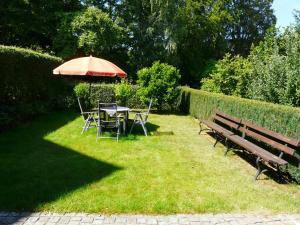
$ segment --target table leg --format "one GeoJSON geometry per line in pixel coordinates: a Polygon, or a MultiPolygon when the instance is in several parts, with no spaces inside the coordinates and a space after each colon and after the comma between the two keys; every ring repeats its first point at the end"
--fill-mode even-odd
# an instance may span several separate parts
{"type": "Polygon", "coordinates": [[[125,135],[126,133],[126,128],[128,120],[128,111],[126,111],[125,114],[123,126],[123,131],[125,135]]]}

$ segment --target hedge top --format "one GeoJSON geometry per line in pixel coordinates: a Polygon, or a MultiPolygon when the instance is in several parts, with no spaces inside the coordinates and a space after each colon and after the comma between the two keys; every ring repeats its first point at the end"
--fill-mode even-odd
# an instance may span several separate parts
{"type": "Polygon", "coordinates": [[[11,54],[20,54],[25,57],[29,57],[44,58],[48,59],[53,61],[62,62],[62,59],[58,57],[52,56],[48,54],[44,53],[40,53],[30,49],[23,48],[12,46],[10,46],[0,45],[0,53],[3,52],[11,52],[11,54]]]}
{"type": "Polygon", "coordinates": [[[225,98],[232,101],[237,101],[241,103],[250,104],[260,105],[266,107],[270,109],[274,108],[288,112],[294,112],[292,113],[298,112],[300,116],[300,109],[299,107],[295,107],[278,104],[271,103],[263,101],[248,99],[235,96],[223,95],[225,94],[209,92],[201,90],[193,89],[186,86],[185,86],[181,88],[183,89],[181,90],[196,94],[200,94],[203,96],[218,98],[225,98]]]}

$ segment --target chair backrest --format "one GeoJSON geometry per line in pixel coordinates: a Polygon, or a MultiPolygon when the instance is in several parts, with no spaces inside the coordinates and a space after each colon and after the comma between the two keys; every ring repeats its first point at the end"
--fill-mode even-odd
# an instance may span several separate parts
{"type": "Polygon", "coordinates": [[[84,120],[86,120],[88,116],[88,114],[84,113],[80,100],[79,96],[77,99],[81,114],[84,120]]]}
{"type": "Polygon", "coordinates": [[[146,124],[148,117],[148,116],[150,112],[153,100],[151,99],[149,103],[149,105],[147,111],[145,112],[145,116],[144,121],[146,124]]]}
{"type": "Polygon", "coordinates": [[[81,114],[83,114],[83,110],[82,107],[79,96],[77,99],[79,106],[81,114]]]}
{"type": "Polygon", "coordinates": [[[99,120],[98,118],[99,125],[104,124],[108,126],[117,126],[118,119],[117,110],[117,104],[115,103],[102,103],[98,102],[98,110],[99,120]]]}

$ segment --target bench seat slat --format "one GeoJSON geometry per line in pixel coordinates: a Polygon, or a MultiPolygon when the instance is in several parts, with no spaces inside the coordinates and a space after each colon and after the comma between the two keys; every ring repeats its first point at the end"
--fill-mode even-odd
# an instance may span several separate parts
{"type": "Polygon", "coordinates": [[[237,144],[249,152],[260,157],[261,158],[265,161],[281,165],[286,165],[287,163],[287,161],[277,156],[254,144],[239,136],[235,135],[236,136],[230,136],[229,139],[233,142],[237,144]]]}
{"type": "Polygon", "coordinates": [[[214,130],[223,135],[224,134],[229,134],[227,135],[233,134],[234,134],[234,133],[224,128],[212,121],[208,120],[205,120],[201,122],[203,123],[210,128],[214,130]]]}

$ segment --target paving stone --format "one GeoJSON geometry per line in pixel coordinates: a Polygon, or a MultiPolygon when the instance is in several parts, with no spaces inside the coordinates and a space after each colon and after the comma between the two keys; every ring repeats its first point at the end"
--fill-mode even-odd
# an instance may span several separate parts
{"type": "Polygon", "coordinates": [[[140,224],[145,224],[146,222],[146,218],[137,218],[137,223],[140,224]]]}
{"type": "Polygon", "coordinates": [[[133,217],[129,217],[128,219],[127,217],[127,221],[126,224],[136,224],[137,223],[137,219],[133,217]]]}
{"type": "Polygon", "coordinates": [[[84,216],[86,217],[82,217],[81,223],[92,223],[93,221],[93,217],[89,216],[84,216]]]}
{"type": "Polygon", "coordinates": [[[78,221],[71,221],[67,224],[70,225],[77,225],[82,224],[78,221]]]}
{"type": "Polygon", "coordinates": [[[61,217],[58,223],[59,224],[68,224],[70,221],[71,217],[66,216],[62,216],[64,217],[61,217]]]}
{"type": "Polygon", "coordinates": [[[72,217],[71,216],[70,221],[81,221],[83,217],[81,216],[76,216],[78,215],[72,217]]]}
{"type": "Polygon", "coordinates": [[[152,225],[156,225],[157,224],[157,220],[154,218],[148,218],[147,220],[147,224],[152,225]]]}
{"type": "Polygon", "coordinates": [[[112,216],[104,218],[104,224],[111,224],[115,223],[115,220],[116,218],[112,216]]]}
{"type": "Polygon", "coordinates": [[[115,223],[121,223],[125,224],[127,222],[127,218],[125,217],[117,217],[115,221],[115,223]]]}
{"type": "Polygon", "coordinates": [[[5,212],[1,211],[0,213],[0,217],[4,217],[9,215],[9,212],[5,212]]]}

